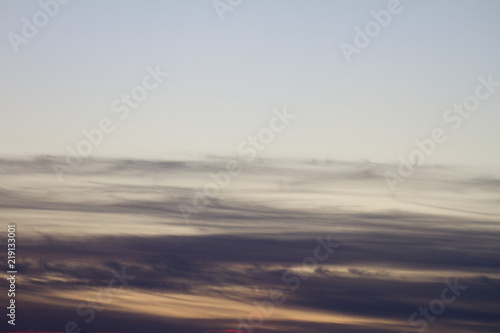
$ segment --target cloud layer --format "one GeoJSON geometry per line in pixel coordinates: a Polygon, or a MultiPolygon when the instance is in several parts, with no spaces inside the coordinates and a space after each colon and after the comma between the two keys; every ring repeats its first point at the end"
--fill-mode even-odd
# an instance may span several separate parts
{"type": "Polygon", "coordinates": [[[386,166],[368,163],[277,161],[264,161],[251,165],[242,165],[242,172],[187,223],[179,212],[179,206],[187,203],[210,180],[209,173],[221,171],[225,161],[213,158],[202,161],[151,161],[99,160],[83,165],[62,183],[50,172],[51,156],[32,160],[1,160],[3,184],[0,190],[0,208],[8,222],[17,224],[19,255],[19,298],[24,319],[19,319],[19,329],[62,330],[68,321],[74,321],[85,331],[161,331],[204,332],[210,329],[236,329],[241,321],[256,310],[255,303],[269,300],[272,290],[281,290],[286,298],[255,330],[278,332],[416,332],[417,325],[409,325],[409,316],[440,296],[446,280],[466,285],[467,289],[433,322],[428,323],[427,332],[493,332],[499,324],[498,303],[500,296],[500,233],[495,215],[499,192],[498,179],[494,174],[475,174],[469,170],[435,166],[420,170],[416,182],[405,184],[405,195],[423,199],[428,188],[434,189],[428,196],[437,208],[392,199],[382,176],[386,166]],[[313,256],[319,239],[329,237],[342,246],[322,262],[306,268],[304,260],[313,256]],[[122,289],[108,287],[114,273],[123,271],[135,277],[122,289]],[[111,302],[91,303],[105,289],[113,295],[111,302]],[[103,307],[88,324],[89,314],[81,315],[82,310],[93,308],[103,307]],[[448,200],[460,204],[456,210],[446,205],[448,200]],[[473,193],[480,195],[481,201],[469,196],[473,193]]]}

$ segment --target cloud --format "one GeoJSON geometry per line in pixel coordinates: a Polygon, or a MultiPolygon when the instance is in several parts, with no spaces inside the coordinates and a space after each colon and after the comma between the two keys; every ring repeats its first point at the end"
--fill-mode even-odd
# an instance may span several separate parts
{"type": "MultiPolygon", "coordinates": [[[[56,158],[40,157],[29,160],[0,160],[4,181],[0,190],[0,208],[6,220],[16,223],[19,234],[21,285],[20,298],[30,322],[48,330],[60,330],[64,320],[56,319],[53,311],[83,323],[74,310],[78,304],[108,285],[113,270],[124,269],[137,277],[96,320],[87,330],[140,332],[146,326],[151,332],[160,328],[192,332],[209,329],[235,329],[238,323],[233,311],[243,315],[253,310],[253,302],[269,299],[269,289],[281,289],[287,293],[287,300],[275,315],[266,320],[263,329],[272,331],[321,332],[338,330],[348,332],[397,332],[408,329],[408,317],[421,306],[439,296],[444,280],[456,277],[468,285],[467,292],[444,313],[428,332],[466,327],[473,332],[488,332],[499,323],[493,308],[500,298],[499,233],[493,203],[498,202],[497,178],[465,172],[445,167],[426,167],[415,179],[425,180],[421,188],[414,183],[406,185],[404,194],[421,199],[430,188],[432,201],[440,210],[394,201],[389,195],[383,178],[384,166],[375,163],[321,162],[266,160],[243,166],[242,173],[189,224],[182,219],[178,207],[191,201],[192,195],[210,180],[209,173],[221,170],[226,161],[214,158],[198,161],[154,161],[98,159],[86,162],[61,184],[48,168],[56,158]],[[344,245],[325,262],[311,271],[294,293],[283,279],[284,274],[299,274],[304,258],[312,256],[319,237],[328,236],[344,245]],[[484,209],[489,215],[465,213],[460,210],[475,211],[484,209]],[[480,198],[469,197],[470,193],[482,193],[480,198]],[[189,305],[196,306],[197,312],[188,312],[189,305]],[[456,205],[450,209],[447,198],[456,205]],[[178,309],[184,309],[179,319],[178,309]],[[222,304],[215,311],[214,304],[222,304]]],[[[0,287],[7,287],[3,278],[0,287]]]]}

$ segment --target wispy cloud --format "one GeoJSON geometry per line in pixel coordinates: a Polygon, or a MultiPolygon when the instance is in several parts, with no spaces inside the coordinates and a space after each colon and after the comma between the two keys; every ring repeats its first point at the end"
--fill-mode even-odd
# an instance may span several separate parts
{"type": "MultiPolygon", "coordinates": [[[[136,276],[131,286],[118,295],[96,319],[96,325],[105,330],[116,314],[132,312],[155,327],[175,327],[187,332],[200,332],[201,328],[236,329],[238,316],[252,312],[252,302],[266,300],[270,289],[288,290],[289,285],[282,280],[283,274],[301,274],[301,262],[314,250],[316,237],[331,234],[333,239],[343,244],[337,255],[310,272],[296,292],[287,294],[287,299],[262,326],[262,330],[313,332],[340,330],[348,332],[394,332],[408,329],[408,317],[418,306],[427,304],[442,288],[443,280],[458,277],[469,286],[466,294],[449,306],[427,332],[465,327],[478,332],[488,332],[499,323],[492,306],[500,296],[499,234],[494,214],[499,192],[497,175],[478,174],[457,168],[430,166],[414,179],[426,179],[422,184],[408,184],[407,190],[417,197],[432,187],[434,196],[443,196],[438,210],[395,201],[385,190],[384,166],[367,162],[261,160],[246,167],[246,172],[189,225],[185,225],[177,209],[205,179],[207,173],[224,166],[224,159],[210,158],[200,161],[160,161],[95,159],[84,164],[62,184],[54,180],[49,167],[54,157],[41,157],[30,160],[1,160],[3,185],[0,189],[0,207],[6,219],[16,222],[19,235],[21,285],[24,291],[18,297],[26,303],[30,318],[48,329],[54,329],[36,305],[42,303],[63,313],[72,309],[94,291],[107,286],[111,269],[118,270],[122,267],[136,276]],[[489,193],[489,215],[465,214],[446,206],[446,196],[455,195],[454,200],[475,211],[485,202],[469,197],[470,193],[489,193]],[[33,181],[21,183],[15,181],[21,177],[33,181]]],[[[125,320],[115,330],[134,326],[125,320]]]]}

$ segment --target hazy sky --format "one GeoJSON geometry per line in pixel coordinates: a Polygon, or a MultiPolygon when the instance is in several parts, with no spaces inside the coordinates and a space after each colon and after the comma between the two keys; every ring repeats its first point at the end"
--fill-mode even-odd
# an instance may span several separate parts
{"type": "MultiPolygon", "coordinates": [[[[426,325],[426,333],[498,333],[500,300],[500,156],[497,151],[500,141],[500,1],[401,1],[398,7],[393,1],[263,0],[181,0],[74,0],[57,5],[65,0],[0,0],[0,243],[5,244],[7,224],[16,224],[18,254],[17,327],[7,326],[3,311],[0,331],[221,333],[238,332],[239,320],[263,312],[254,303],[268,301],[274,289],[287,296],[254,332],[293,333],[412,333],[426,325]],[[454,296],[436,320],[413,319],[419,308],[443,303],[445,294],[454,296]],[[415,173],[397,165],[400,157],[414,164],[425,162],[415,173]],[[84,148],[92,150],[87,161],[66,153],[84,148]],[[116,272],[125,272],[135,278],[118,288],[116,272]],[[214,5],[235,7],[222,14],[214,5]],[[82,331],[67,329],[72,320],[82,331]],[[113,294],[107,301],[99,299],[104,293],[113,294]]],[[[7,272],[0,271],[0,290],[8,290],[7,272]]],[[[7,265],[7,255],[0,257],[0,267],[7,265]]]]}
{"type": "Polygon", "coordinates": [[[435,127],[443,127],[450,137],[428,161],[441,163],[498,163],[500,90],[494,93],[455,131],[442,120],[444,111],[473,93],[480,75],[500,82],[500,19],[500,3],[496,1],[401,1],[401,10],[371,43],[347,62],[339,46],[343,41],[352,45],[356,26],[362,28],[373,19],[369,11],[387,9],[387,1],[244,1],[220,20],[211,1],[74,1],[60,6],[59,11],[28,43],[19,45],[19,52],[15,53],[6,34],[12,32],[21,35],[24,16],[29,19],[41,9],[37,1],[1,0],[0,5],[0,56],[1,90],[0,155],[64,155],[67,144],[73,147],[83,138],[81,130],[95,128],[103,117],[109,117],[116,125],[114,132],[105,136],[102,144],[95,148],[92,156],[115,156],[168,159],[183,154],[197,155],[202,154],[235,155],[240,142],[266,126],[273,114],[271,109],[285,107],[298,117],[260,155],[267,156],[395,162],[400,154],[408,154],[415,146],[413,140],[427,138],[435,127]],[[157,66],[170,74],[124,121],[111,111],[111,102],[142,82],[147,67],[157,66]]]}

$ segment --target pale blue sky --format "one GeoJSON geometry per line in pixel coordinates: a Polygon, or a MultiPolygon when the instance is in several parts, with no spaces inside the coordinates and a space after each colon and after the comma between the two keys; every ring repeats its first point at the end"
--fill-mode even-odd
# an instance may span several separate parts
{"type": "Polygon", "coordinates": [[[10,32],[20,34],[23,16],[30,17],[41,9],[36,1],[0,0],[0,113],[0,155],[65,154],[66,145],[75,146],[83,137],[80,131],[95,127],[104,116],[113,119],[117,127],[94,151],[93,156],[117,156],[170,159],[183,154],[235,155],[240,142],[266,125],[271,117],[273,108],[285,106],[299,117],[261,153],[262,157],[330,158],[348,160],[367,159],[382,162],[395,162],[398,155],[406,155],[415,147],[412,141],[429,136],[434,127],[446,127],[449,138],[429,160],[438,163],[500,163],[499,153],[500,89],[454,132],[441,120],[445,110],[474,92],[479,76],[493,75],[500,82],[500,1],[401,1],[403,9],[380,34],[348,64],[339,47],[340,42],[352,43],[355,25],[362,28],[371,20],[370,11],[385,9],[388,1],[282,1],[246,0],[220,21],[210,1],[73,1],[61,7],[58,14],[15,54],[6,35],[10,32]],[[121,121],[110,110],[110,102],[141,82],[147,67],[158,65],[171,74],[126,120],[121,121]]]}

